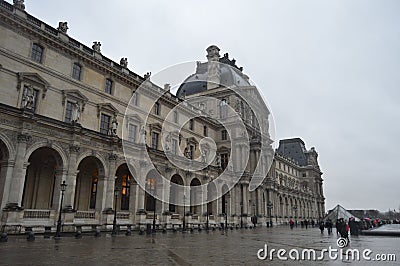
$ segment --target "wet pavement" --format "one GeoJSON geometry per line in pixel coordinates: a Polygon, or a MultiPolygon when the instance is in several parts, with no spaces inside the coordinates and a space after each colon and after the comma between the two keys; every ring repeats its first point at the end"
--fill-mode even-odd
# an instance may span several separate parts
{"type": "MultiPolygon", "coordinates": [[[[148,236],[133,231],[131,236],[120,235],[113,237],[103,232],[100,238],[96,238],[91,235],[85,235],[80,239],[76,239],[72,236],[65,236],[61,240],[45,239],[41,236],[37,236],[35,241],[29,242],[23,236],[9,236],[8,242],[0,244],[0,265],[158,265],[322,265],[341,265],[345,264],[368,265],[400,265],[400,238],[392,237],[365,236],[353,237],[348,248],[360,250],[361,261],[352,261],[357,256],[351,256],[350,260],[346,260],[345,252],[346,248],[342,250],[343,259],[330,260],[329,255],[325,253],[324,259],[318,261],[302,260],[298,261],[290,259],[289,254],[291,249],[299,250],[300,258],[304,249],[315,249],[318,258],[322,249],[331,247],[337,249],[337,237],[335,233],[330,236],[325,232],[322,236],[317,228],[295,228],[291,230],[285,227],[242,229],[237,230],[201,232],[196,231],[192,233],[170,232],[166,234],[159,233],[148,236]],[[289,260],[280,260],[275,251],[273,259],[258,260],[257,255],[258,250],[264,248],[266,243],[268,248],[268,253],[273,249],[284,249],[288,252],[282,256],[289,260]],[[366,249],[371,249],[372,253],[367,255],[373,259],[377,253],[388,254],[395,254],[397,261],[387,262],[367,261],[362,259],[362,252],[366,249]]],[[[296,255],[292,250],[292,257],[296,255]]],[[[265,253],[261,252],[260,257],[265,253]]]]}

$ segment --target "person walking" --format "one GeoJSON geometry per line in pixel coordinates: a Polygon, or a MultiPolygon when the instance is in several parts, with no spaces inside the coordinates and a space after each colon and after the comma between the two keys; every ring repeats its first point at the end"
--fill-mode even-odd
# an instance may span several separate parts
{"type": "Polygon", "coordinates": [[[321,232],[321,234],[323,234],[325,225],[324,224],[323,220],[321,220],[319,224],[319,228],[321,232]]]}
{"type": "Polygon", "coordinates": [[[290,228],[291,229],[293,230],[294,223],[292,219],[291,218],[289,222],[290,228]]]}
{"type": "Polygon", "coordinates": [[[304,223],[306,229],[308,229],[308,224],[309,224],[308,220],[305,220],[304,223]]]}
{"type": "Polygon", "coordinates": [[[333,225],[331,219],[328,219],[326,223],[325,224],[326,227],[328,231],[328,235],[330,235],[332,232],[332,227],[333,225]]]}

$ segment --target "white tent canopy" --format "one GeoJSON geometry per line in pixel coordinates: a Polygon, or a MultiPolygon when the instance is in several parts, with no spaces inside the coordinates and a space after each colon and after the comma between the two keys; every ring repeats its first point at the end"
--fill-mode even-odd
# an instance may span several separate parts
{"type": "Polygon", "coordinates": [[[338,205],[326,215],[324,219],[325,222],[329,219],[335,224],[338,219],[342,218],[346,221],[350,220],[349,219],[349,218],[354,217],[355,221],[359,221],[361,220],[357,217],[356,217],[351,213],[341,206],[339,205],[338,205]]]}

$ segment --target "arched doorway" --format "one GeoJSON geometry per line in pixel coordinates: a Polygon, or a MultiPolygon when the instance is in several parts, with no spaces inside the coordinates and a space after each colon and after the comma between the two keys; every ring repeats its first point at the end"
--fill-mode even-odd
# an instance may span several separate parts
{"type": "MultiPolygon", "coordinates": [[[[169,211],[175,213],[180,213],[180,208],[175,204],[174,203],[183,201],[183,194],[184,192],[183,187],[179,187],[172,185],[170,187],[170,192],[169,197],[170,201],[169,206],[169,211]]],[[[183,180],[180,176],[176,174],[171,179],[171,183],[183,186],[184,185],[183,180]]]]}
{"type": "Polygon", "coordinates": [[[99,192],[99,179],[104,177],[104,167],[100,160],[94,156],[90,156],[83,159],[79,164],[78,168],[79,172],[77,176],[76,184],[75,201],[75,209],[82,211],[85,211],[97,209],[101,209],[100,203],[101,201],[100,197],[98,196],[99,192]]]}
{"type": "Polygon", "coordinates": [[[0,213],[4,206],[5,206],[7,200],[5,195],[4,197],[6,183],[7,173],[7,166],[9,159],[9,152],[7,147],[4,142],[0,139],[0,202],[1,200],[0,213]]]}
{"type": "Polygon", "coordinates": [[[145,187],[146,185],[145,198],[145,210],[153,212],[161,208],[157,208],[158,202],[154,196],[154,195],[158,196],[162,196],[162,192],[163,184],[161,175],[155,170],[151,170],[147,175],[146,178],[146,182],[145,187]]]}
{"type": "Polygon", "coordinates": [[[199,197],[201,196],[201,183],[199,179],[197,178],[195,178],[191,180],[190,187],[190,212],[193,214],[199,214],[199,206],[198,204],[196,205],[197,202],[201,202],[199,201],[199,197]]]}
{"type": "Polygon", "coordinates": [[[55,199],[55,189],[57,170],[62,169],[62,160],[58,152],[51,148],[47,147],[41,147],[34,151],[29,158],[29,165],[27,169],[25,180],[22,202],[22,206],[26,209],[52,209],[58,199],[55,199]]]}
{"type": "Polygon", "coordinates": [[[116,173],[115,188],[118,188],[119,193],[118,194],[117,210],[128,211],[130,207],[131,189],[131,185],[134,180],[132,175],[130,172],[128,167],[126,163],[118,167],[116,173]]]}

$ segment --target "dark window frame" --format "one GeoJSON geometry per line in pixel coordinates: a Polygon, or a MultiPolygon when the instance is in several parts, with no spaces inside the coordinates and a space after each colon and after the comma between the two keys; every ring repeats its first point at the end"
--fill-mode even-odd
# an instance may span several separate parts
{"type": "Polygon", "coordinates": [[[106,113],[101,113],[100,118],[100,133],[104,134],[108,134],[109,132],[110,127],[111,123],[111,115],[105,114],[106,113]],[[106,122],[106,117],[109,120],[107,121],[106,122]]]}
{"type": "Polygon", "coordinates": [[[112,80],[108,78],[106,78],[105,85],[105,93],[112,95],[113,95],[113,80],[112,80]]]}
{"type": "Polygon", "coordinates": [[[34,61],[38,63],[42,63],[43,61],[44,49],[45,48],[37,43],[33,43],[31,53],[31,59],[34,61]]]}
{"type": "Polygon", "coordinates": [[[74,63],[73,65],[72,74],[72,78],[73,78],[80,81],[82,77],[82,72],[83,66],[78,63],[74,63]]]}

